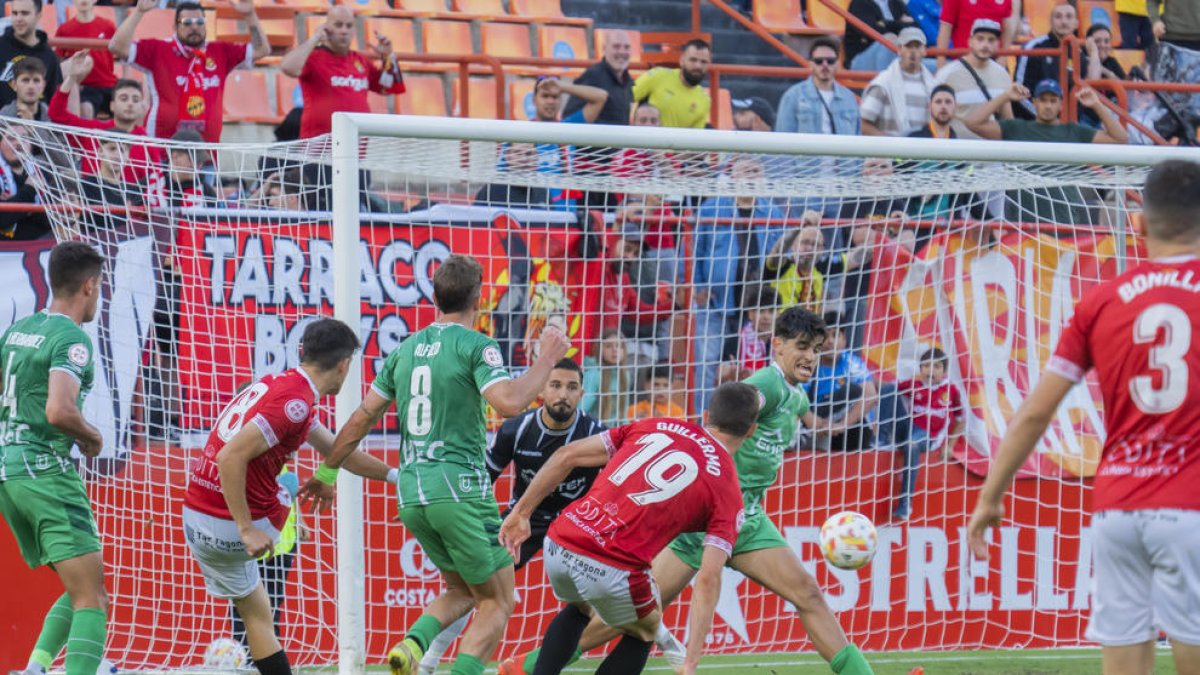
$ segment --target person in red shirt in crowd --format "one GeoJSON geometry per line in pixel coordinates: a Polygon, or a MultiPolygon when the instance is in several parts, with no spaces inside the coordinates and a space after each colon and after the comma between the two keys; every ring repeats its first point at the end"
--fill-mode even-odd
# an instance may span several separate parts
{"type": "MultiPolygon", "coordinates": [[[[90,54],[94,64],[90,72],[80,83],[80,116],[89,119],[95,118],[102,113],[106,115],[110,114],[110,105],[117,79],[112,54],[106,51],[95,51],[90,54]]],[[[117,30],[115,24],[106,18],[96,16],[95,11],[97,0],[71,0],[76,16],[57,27],[56,38],[65,38],[111,39],[117,30]]],[[[56,50],[60,58],[66,59],[74,54],[76,50],[60,48],[56,50]]]]}
{"type": "Polygon", "coordinates": [[[300,138],[309,138],[330,133],[333,112],[369,112],[368,92],[397,95],[407,91],[390,40],[376,32],[377,45],[369,45],[373,56],[381,61],[378,65],[372,61],[371,55],[351,50],[355,29],[355,17],[350,8],[344,5],[336,5],[329,10],[326,22],[308,39],[298,45],[284,56],[279,69],[289,77],[298,78],[304,103],[300,126],[300,138]]]}
{"type": "Polygon", "coordinates": [[[968,526],[968,543],[976,558],[988,558],[987,528],[1000,525],[1005,513],[1005,494],[1017,473],[1038,446],[1051,420],[1072,414],[1058,407],[1070,393],[1090,397],[1085,377],[1093,369],[1103,402],[1105,434],[1100,460],[1093,479],[1091,539],[1094,554],[1091,611],[1085,638],[1102,646],[1102,672],[1126,675],[1149,675],[1154,669],[1156,640],[1161,629],[1171,642],[1177,673],[1200,673],[1200,502],[1200,352],[1196,338],[1200,328],[1200,163],[1169,159],[1153,167],[1142,188],[1146,262],[1089,290],[1080,300],[1049,361],[1008,426],[995,454],[968,526]]]}
{"type": "Polygon", "coordinates": [[[653,324],[666,320],[674,310],[674,292],[671,284],[664,280],[645,280],[654,282],[651,301],[647,300],[642,281],[641,276],[641,250],[643,234],[637,226],[630,224],[625,226],[605,268],[602,283],[602,328],[636,327],[653,324]]]}
{"type": "Polygon", "coordinates": [[[558,674],[572,655],[593,610],[606,623],[626,633],[597,672],[642,673],[662,617],[656,588],[650,574],[651,560],[680,532],[706,532],[701,566],[693,588],[687,650],[681,673],[694,673],[711,624],[721,585],[722,568],[729,558],[745,516],[732,453],[753,433],[759,405],[759,392],[745,383],[726,383],[715,390],[703,426],[678,420],[650,419],[629,424],[564,446],[540,469],[502,525],[499,539],[514,555],[530,533],[529,517],[535,507],[575,468],[605,466],[588,493],[571,505],[551,524],[545,540],[544,565],[556,597],[567,604],[548,627],[533,675],[558,674]]]}
{"type": "MultiPolygon", "coordinates": [[[[93,130],[119,132],[135,136],[146,136],[147,132],[143,124],[147,110],[142,84],[135,80],[118,79],[112,89],[110,108],[113,116],[106,120],[90,119],[82,115],[81,83],[85,81],[93,68],[95,55],[86,49],[76,53],[62,63],[64,81],[50,100],[48,115],[52,122],[93,130]]],[[[134,143],[129,146],[128,161],[124,169],[126,182],[144,184],[148,176],[159,173],[162,155],[160,148],[134,143]]],[[[67,133],[71,145],[82,150],[81,172],[85,175],[97,174],[98,150],[96,140],[92,135],[67,133]]]]}
{"type": "MultiPolygon", "coordinates": [[[[193,462],[183,504],[183,525],[190,552],[198,564],[210,595],[232,600],[244,623],[251,658],[261,675],[291,675],[290,663],[276,636],[271,603],[262,584],[256,558],[272,554],[290,510],[280,499],[276,478],[301,445],[307,443],[325,457],[332,451],[334,436],[315,415],[320,398],[340,391],[360,343],[355,331],[340,321],[324,317],[309,324],[301,337],[300,366],[278,374],[267,375],[235,397],[218,416],[202,454],[193,462]]],[[[380,461],[362,452],[354,452],[344,465],[351,472],[370,479],[393,480],[396,474],[380,461]]]]}
{"type": "Polygon", "coordinates": [[[775,289],[768,284],[751,284],[746,287],[743,293],[741,307],[744,313],[745,319],[738,334],[737,353],[736,360],[729,361],[722,365],[718,375],[718,382],[742,381],[758,370],[767,366],[771,361],[771,342],[774,332],[774,324],[779,311],[779,297],[775,289]]]}
{"type": "MultiPolygon", "coordinates": [[[[936,46],[940,49],[951,47],[958,49],[968,49],[970,41],[972,28],[977,19],[986,19],[995,21],[1003,27],[1001,38],[1001,48],[1013,45],[1020,22],[1021,0],[943,0],[936,46]]],[[[937,59],[938,70],[945,64],[947,59],[940,55],[937,59]]]]}
{"type": "Polygon", "coordinates": [[[941,449],[943,460],[949,459],[951,451],[961,437],[965,423],[965,409],[960,391],[947,377],[948,359],[942,349],[932,348],[922,354],[919,360],[919,376],[896,384],[896,392],[907,399],[907,417],[899,423],[907,427],[908,434],[907,441],[896,444],[903,447],[905,462],[901,472],[901,493],[893,512],[895,520],[906,520],[912,512],[911,497],[915,491],[922,454],[941,449]]]}
{"type": "Polygon", "coordinates": [[[186,128],[198,131],[208,143],[220,142],[223,119],[223,96],[226,77],[236,68],[252,66],[253,61],[269,55],[270,47],[254,10],[253,0],[230,0],[231,7],[242,14],[249,31],[250,42],[246,44],[218,41],[206,42],[206,20],[201,5],[191,0],[180,1],[175,8],[175,35],[169,38],[134,41],[134,34],[143,16],[158,6],[158,0],[140,0],[122,23],[109,43],[109,50],[115,58],[135,65],[148,73],[151,107],[147,128],[151,136],[170,139],[178,129],[186,128]]]}

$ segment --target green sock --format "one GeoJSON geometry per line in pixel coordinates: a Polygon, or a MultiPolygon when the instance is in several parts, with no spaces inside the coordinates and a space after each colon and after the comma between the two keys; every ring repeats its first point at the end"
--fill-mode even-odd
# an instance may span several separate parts
{"type": "Polygon", "coordinates": [[[424,614],[409,628],[406,638],[410,638],[414,640],[423,651],[427,650],[433,639],[442,631],[443,627],[441,623],[436,618],[431,615],[424,614]]]}
{"type": "Polygon", "coordinates": [[[849,644],[837,653],[829,663],[833,671],[839,675],[873,675],[873,671],[858,647],[853,644],[849,644]]]}
{"type": "Polygon", "coordinates": [[[484,671],[485,665],[477,658],[468,654],[460,654],[454,662],[451,671],[451,675],[482,675],[484,671]]]}
{"type": "Polygon", "coordinates": [[[69,596],[65,592],[51,607],[45,617],[42,630],[36,642],[29,662],[41,665],[44,670],[48,670],[59,653],[66,644],[71,626],[74,613],[69,596]]]}
{"type": "Polygon", "coordinates": [[[106,613],[98,608],[84,608],[75,610],[67,642],[66,666],[66,675],[95,675],[101,661],[106,637],[106,613]]]}
{"type": "MultiPolygon", "coordinates": [[[[537,648],[527,653],[523,662],[523,670],[527,673],[532,673],[536,664],[540,652],[540,648],[537,648]]],[[[581,649],[576,648],[567,664],[570,665],[582,658],[583,653],[581,649]]]]}

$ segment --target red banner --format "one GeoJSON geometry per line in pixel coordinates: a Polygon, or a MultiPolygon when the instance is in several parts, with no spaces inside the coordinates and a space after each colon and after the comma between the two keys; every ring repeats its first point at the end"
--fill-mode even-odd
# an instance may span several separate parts
{"type": "MultiPolygon", "coordinates": [[[[1098,283],[1118,275],[1117,239],[1113,236],[1093,235],[1065,238],[1010,231],[991,244],[983,243],[992,233],[981,229],[939,235],[916,256],[890,242],[876,249],[866,336],[866,357],[873,368],[887,378],[914,376],[920,354],[930,347],[940,347],[950,358],[949,375],[968,403],[966,440],[956,450],[956,456],[975,474],[984,475],[1010,418],[1038,378],[1079,298],[1098,283]]],[[[1094,475],[1104,437],[1101,397],[1091,376],[1086,385],[1072,389],[1039,447],[1022,471],[1022,476],[1094,475]]],[[[1145,257],[1132,236],[1126,243],[1130,261],[1145,257]]]]}

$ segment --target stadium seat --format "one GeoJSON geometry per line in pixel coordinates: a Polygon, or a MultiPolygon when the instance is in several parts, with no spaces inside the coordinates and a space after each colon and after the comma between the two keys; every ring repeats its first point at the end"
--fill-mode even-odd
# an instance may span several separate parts
{"type": "MultiPolygon", "coordinates": [[[[413,21],[409,19],[377,17],[365,20],[363,28],[363,37],[369,44],[377,43],[376,32],[389,38],[396,53],[417,53],[413,21]]],[[[366,44],[361,44],[360,49],[366,49],[366,44]]]]}
{"type": "Polygon", "coordinates": [[[230,73],[226,82],[227,95],[223,97],[223,114],[226,120],[239,122],[262,123],[277,123],[282,117],[273,111],[268,92],[266,73],[263,69],[245,70],[239,69],[230,73]]]}
{"type": "Polygon", "coordinates": [[[441,76],[405,77],[406,92],[395,97],[394,108],[398,114],[445,116],[447,112],[445,82],[441,76]]]}
{"type": "Polygon", "coordinates": [[[539,54],[542,58],[571,59],[582,59],[586,60],[591,58],[588,48],[586,30],[580,27],[553,25],[545,25],[538,28],[539,54]]]}
{"type": "Polygon", "coordinates": [[[516,120],[533,120],[536,116],[533,104],[533,91],[537,80],[526,78],[513,78],[509,86],[509,96],[510,118],[516,120]]]}
{"type": "Polygon", "coordinates": [[[498,119],[500,111],[496,107],[496,80],[491,77],[470,77],[468,84],[470,103],[469,116],[463,113],[459,92],[459,85],[456,79],[453,84],[454,115],[473,118],[488,119],[498,119]]]}
{"type": "Polygon", "coordinates": [[[289,77],[281,72],[276,71],[276,111],[281,118],[287,114],[294,106],[294,93],[298,85],[298,81],[294,78],[289,77]]]}
{"type": "Polygon", "coordinates": [[[503,5],[502,0],[451,0],[452,11],[468,14],[492,17],[502,17],[507,15],[503,5]]]}
{"type": "MultiPolygon", "coordinates": [[[[96,17],[107,19],[115,24],[119,26],[120,22],[117,18],[115,8],[111,6],[96,6],[93,11],[96,17]]],[[[66,12],[66,16],[68,20],[73,19],[77,13],[72,5],[68,5],[66,12]]],[[[43,20],[46,19],[44,15],[48,12],[43,10],[43,20]]],[[[50,10],[54,9],[51,6],[50,10]]],[[[49,12],[56,14],[52,11],[49,12]]]]}
{"type": "Polygon", "coordinates": [[[443,20],[423,20],[421,26],[423,52],[434,54],[470,54],[475,52],[472,40],[470,23],[465,21],[443,20]]]}
{"type": "Polygon", "coordinates": [[[1110,29],[1114,45],[1119,45],[1121,41],[1119,29],[1119,24],[1113,3],[1107,0],[1081,0],[1078,5],[1078,11],[1080,23],[1080,34],[1085,35],[1087,30],[1094,24],[1098,23],[1107,25],[1110,29]]]}
{"type": "MultiPolygon", "coordinates": [[[[775,33],[802,34],[809,34],[819,30],[805,24],[803,17],[799,0],[753,0],[753,16],[754,20],[768,30],[775,33]]],[[[811,5],[819,4],[821,0],[811,0],[811,5]]]]}
{"type": "Polygon", "coordinates": [[[1135,66],[1140,66],[1144,68],[1146,63],[1146,56],[1144,51],[1139,49],[1114,49],[1112,54],[1126,71],[1128,73],[1131,68],[1135,66]]]}
{"type": "Polygon", "coordinates": [[[500,57],[531,57],[532,53],[529,28],[528,24],[484,22],[480,26],[480,35],[482,52],[491,56],[500,57]]]}
{"type": "MultiPolygon", "coordinates": [[[[842,16],[830,9],[820,0],[813,0],[808,4],[809,20],[813,28],[837,34],[843,34],[845,27],[845,21],[842,16]]],[[[835,0],[836,4],[843,8],[848,8],[849,0],[835,0]]]]}
{"type": "Polygon", "coordinates": [[[350,7],[358,14],[371,14],[391,11],[392,7],[387,0],[340,0],[339,4],[343,4],[350,7]]]}
{"type": "Polygon", "coordinates": [[[563,14],[560,0],[510,0],[510,11],[514,15],[538,19],[548,23],[553,23],[577,25],[590,25],[592,20],[583,18],[567,17],[563,14]]]}
{"type": "Polygon", "coordinates": [[[175,32],[174,11],[166,9],[155,9],[149,11],[142,18],[138,25],[134,35],[135,40],[146,39],[160,39],[172,36],[175,32]]]}
{"type": "Polygon", "coordinates": [[[445,0],[395,0],[395,9],[421,13],[439,14],[443,14],[447,12],[447,8],[445,0]]]}
{"type": "Polygon", "coordinates": [[[391,114],[390,99],[393,98],[389,95],[382,95],[372,92],[368,92],[368,101],[369,111],[373,113],[391,114]]]}
{"type": "MultiPolygon", "coordinates": [[[[260,17],[260,23],[271,47],[275,49],[284,50],[288,49],[296,44],[295,19],[293,14],[287,17],[260,17]]],[[[213,27],[209,33],[215,32],[215,39],[226,41],[245,43],[249,41],[249,36],[243,22],[239,19],[226,16],[218,13],[217,17],[208,24],[213,27]]]]}
{"type": "Polygon", "coordinates": [[[329,0],[274,0],[277,5],[284,5],[301,12],[324,12],[329,8],[330,4],[329,0]]]}
{"type": "MultiPolygon", "coordinates": [[[[635,63],[642,60],[642,55],[641,32],[634,30],[626,30],[631,43],[631,62],[635,63]]],[[[596,28],[593,32],[596,50],[596,58],[601,58],[604,53],[605,46],[607,42],[607,37],[613,29],[596,28]]]]}
{"type": "Polygon", "coordinates": [[[725,130],[734,130],[731,93],[728,89],[722,88],[717,91],[717,101],[714,103],[717,105],[719,114],[718,128],[725,130]]]}
{"type": "Polygon", "coordinates": [[[1053,8],[1060,0],[1022,0],[1022,11],[1030,26],[1031,37],[1049,34],[1050,29],[1050,19],[1053,8]]]}

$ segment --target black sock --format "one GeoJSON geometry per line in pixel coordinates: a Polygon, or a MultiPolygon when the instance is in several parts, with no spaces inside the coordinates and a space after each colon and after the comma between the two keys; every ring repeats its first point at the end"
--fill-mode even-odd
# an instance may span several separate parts
{"type": "Polygon", "coordinates": [[[641,673],[647,661],[653,643],[639,640],[630,636],[626,635],[618,643],[596,671],[596,675],[634,675],[641,673]]]}
{"type": "Polygon", "coordinates": [[[578,645],[580,637],[588,624],[589,617],[573,605],[567,605],[555,618],[550,625],[544,637],[539,656],[532,675],[558,675],[570,662],[578,645]]]}
{"type": "Polygon", "coordinates": [[[292,673],[288,659],[285,650],[281,650],[270,656],[254,662],[261,675],[291,675],[292,673]]]}

